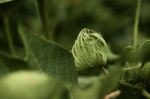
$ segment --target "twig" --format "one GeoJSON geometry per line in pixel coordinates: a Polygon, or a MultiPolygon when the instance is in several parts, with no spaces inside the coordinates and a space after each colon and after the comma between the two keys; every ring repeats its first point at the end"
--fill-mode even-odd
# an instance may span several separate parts
{"type": "Polygon", "coordinates": [[[15,49],[12,38],[12,36],[9,25],[9,19],[5,14],[3,18],[4,18],[4,24],[6,35],[7,35],[8,43],[10,51],[13,56],[16,56],[15,49]]]}
{"type": "Polygon", "coordinates": [[[142,89],[142,95],[148,99],[150,99],[150,93],[148,92],[144,89],[143,91],[142,89]]]}
{"type": "Polygon", "coordinates": [[[140,12],[141,0],[137,0],[137,5],[135,18],[134,29],[134,40],[133,38],[134,42],[133,40],[133,45],[135,49],[137,48],[138,38],[138,28],[139,22],[140,12]]]}

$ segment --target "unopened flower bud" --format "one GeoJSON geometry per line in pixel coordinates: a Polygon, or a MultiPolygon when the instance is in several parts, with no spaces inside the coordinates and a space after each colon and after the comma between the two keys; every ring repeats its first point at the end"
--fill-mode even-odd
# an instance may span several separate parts
{"type": "Polygon", "coordinates": [[[84,69],[96,66],[104,66],[106,64],[107,58],[107,49],[108,49],[107,45],[105,41],[102,37],[101,34],[100,34],[95,31],[85,28],[84,28],[79,34],[75,42],[75,43],[72,48],[72,53],[75,60],[75,64],[78,70],[79,69],[84,69]]]}

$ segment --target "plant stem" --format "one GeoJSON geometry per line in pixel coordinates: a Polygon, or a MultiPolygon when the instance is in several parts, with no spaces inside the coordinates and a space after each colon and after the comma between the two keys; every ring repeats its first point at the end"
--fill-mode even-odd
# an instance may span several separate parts
{"type": "Polygon", "coordinates": [[[145,90],[143,90],[142,93],[142,95],[148,99],[150,99],[150,93],[149,93],[145,90]]]}
{"type": "Polygon", "coordinates": [[[74,99],[71,89],[71,87],[67,84],[68,89],[70,97],[70,99],[74,99]]]}
{"type": "Polygon", "coordinates": [[[40,11],[38,11],[42,25],[42,31],[45,33],[43,33],[46,38],[52,40],[53,36],[52,38],[52,34],[49,30],[49,26],[48,17],[48,13],[49,9],[48,11],[48,5],[47,5],[49,2],[49,0],[37,0],[38,4],[38,10],[40,11]]]}
{"type": "Polygon", "coordinates": [[[15,56],[16,56],[15,49],[13,42],[11,33],[9,25],[9,18],[6,16],[2,17],[4,18],[4,23],[5,31],[7,36],[9,48],[12,55],[15,56]]]}
{"type": "Polygon", "coordinates": [[[126,86],[133,88],[138,89],[137,87],[127,82],[120,80],[120,83],[126,86]]]}
{"type": "Polygon", "coordinates": [[[38,25],[39,23],[41,28],[42,26],[42,22],[40,12],[39,8],[40,10],[39,5],[39,4],[38,0],[34,0],[36,1],[33,3],[35,3],[36,11],[38,21],[38,25]]]}
{"type": "Polygon", "coordinates": [[[108,75],[108,71],[103,67],[102,66],[102,71],[106,77],[108,75]]]}
{"type": "Polygon", "coordinates": [[[138,28],[139,22],[140,12],[141,0],[137,0],[137,5],[135,18],[134,29],[134,38],[133,45],[135,49],[137,48],[138,40],[138,28]]]}

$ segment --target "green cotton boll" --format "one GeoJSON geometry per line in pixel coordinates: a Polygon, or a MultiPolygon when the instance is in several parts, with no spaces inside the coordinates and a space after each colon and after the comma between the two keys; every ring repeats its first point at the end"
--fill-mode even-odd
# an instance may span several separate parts
{"type": "Polygon", "coordinates": [[[104,66],[106,64],[107,58],[107,53],[108,47],[105,41],[99,33],[95,31],[85,28],[81,30],[75,42],[75,43],[72,48],[72,51],[71,51],[75,60],[75,64],[78,70],[79,69],[84,69],[92,67],[92,68],[96,66],[104,66]]]}

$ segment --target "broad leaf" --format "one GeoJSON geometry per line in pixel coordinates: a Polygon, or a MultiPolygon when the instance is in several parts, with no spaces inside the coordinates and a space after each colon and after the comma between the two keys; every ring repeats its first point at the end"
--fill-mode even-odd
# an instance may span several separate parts
{"type": "Polygon", "coordinates": [[[143,65],[147,62],[150,61],[150,56],[149,58],[150,52],[150,40],[146,40],[143,44],[142,43],[137,52],[137,53],[139,60],[142,61],[143,65]]]}
{"type": "Polygon", "coordinates": [[[142,66],[144,66],[145,63],[149,61],[150,61],[149,55],[150,53],[150,40],[147,40],[139,46],[136,50],[132,47],[130,46],[126,48],[125,49],[122,53],[121,56],[121,61],[126,62],[126,61],[131,62],[137,63],[142,62],[142,66]]]}
{"type": "Polygon", "coordinates": [[[21,26],[19,26],[19,32],[24,43],[27,55],[27,58],[31,67],[38,69],[42,71],[51,75],[55,76],[55,77],[65,81],[70,84],[78,82],[77,81],[77,76],[74,64],[74,61],[72,56],[69,51],[66,50],[57,44],[53,42],[47,41],[38,36],[33,35],[35,34],[29,33],[29,31],[21,26]]]}
{"type": "Polygon", "coordinates": [[[103,75],[101,75],[97,77],[82,77],[82,80],[80,76],[79,81],[80,86],[82,84],[83,88],[82,86],[83,89],[82,90],[77,88],[75,89],[73,94],[75,98],[76,99],[104,99],[104,97],[113,91],[118,87],[119,81],[122,74],[122,72],[121,67],[117,66],[112,66],[114,67],[110,67],[108,70],[108,72],[109,72],[107,76],[103,75]]]}
{"type": "Polygon", "coordinates": [[[133,57],[135,56],[135,52],[133,47],[132,46],[128,46],[122,51],[121,56],[121,62],[125,63],[127,61],[131,61],[129,62],[134,61],[134,58],[133,57]]]}
{"type": "Polygon", "coordinates": [[[78,84],[79,83],[80,88],[74,88],[73,93],[74,98],[77,99],[101,99],[103,98],[99,98],[100,91],[99,91],[102,85],[100,81],[100,77],[99,76],[97,77],[86,77],[82,76],[84,77],[79,77],[78,82],[79,80],[78,84]]]}
{"type": "Polygon", "coordinates": [[[112,91],[116,89],[119,83],[120,78],[122,74],[122,70],[121,67],[117,66],[114,66],[110,68],[109,69],[108,77],[104,79],[102,79],[101,84],[102,85],[99,92],[100,98],[98,99],[103,99],[103,97],[110,93],[112,91]]]}

